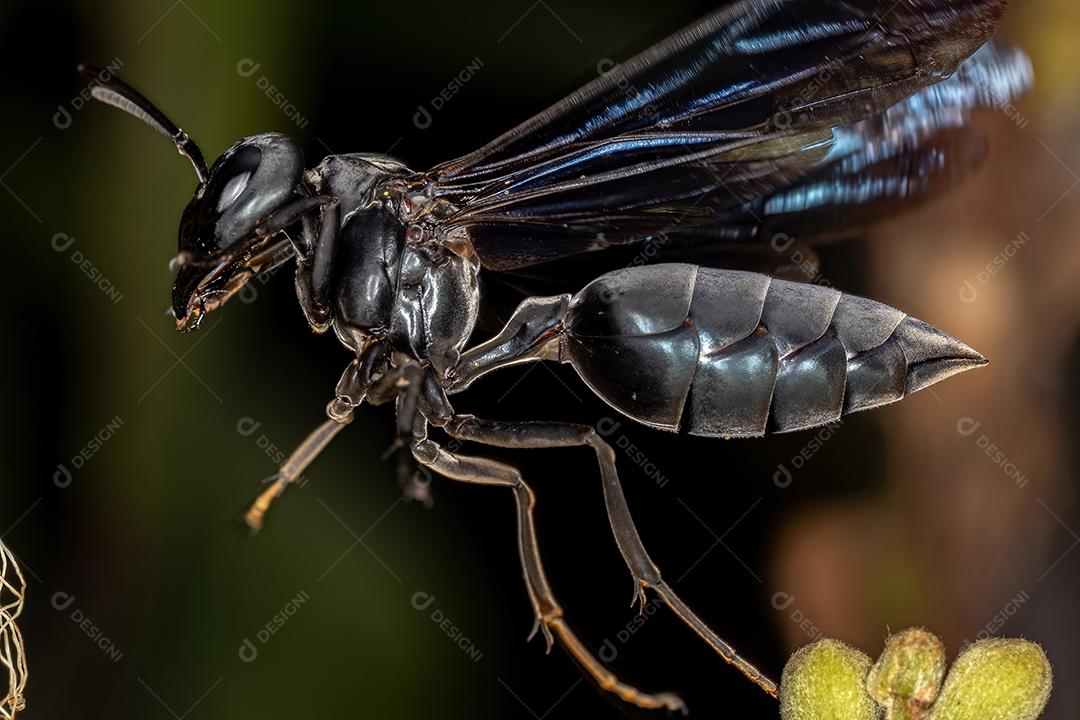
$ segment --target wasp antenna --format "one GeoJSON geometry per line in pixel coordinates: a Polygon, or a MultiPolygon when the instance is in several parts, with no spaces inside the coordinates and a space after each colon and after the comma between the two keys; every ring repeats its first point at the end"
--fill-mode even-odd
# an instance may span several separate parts
{"type": "Polygon", "coordinates": [[[92,81],[90,92],[94,99],[117,108],[138,118],[171,140],[181,154],[189,159],[194,167],[200,183],[205,184],[209,175],[208,169],[201,150],[192,138],[175,124],[159,109],[143,95],[110,72],[105,72],[91,65],[81,64],[76,69],[81,75],[92,81]]]}

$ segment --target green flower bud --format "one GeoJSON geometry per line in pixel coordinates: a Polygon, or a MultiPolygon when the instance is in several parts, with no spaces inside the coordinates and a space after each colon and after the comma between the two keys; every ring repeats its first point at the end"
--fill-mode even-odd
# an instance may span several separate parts
{"type": "Polygon", "coordinates": [[[922,720],[927,714],[940,689],[946,666],[944,645],[939,638],[925,629],[913,628],[890,636],[886,641],[884,651],[869,673],[867,679],[867,689],[872,697],[884,707],[886,720],[922,720]]]}
{"type": "Polygon", "coordinates": [[[871,662],[868,656],[836,640],[824,639],[799,649],[790,658],[782,674],[780,688],[781,716],[782,720],[879,720],[882,710],[866,692],[865,681],[871,662]]]}
{"type": "Polygon", "coordinates": [[[950,670],[939,698],[931,710],[929,720],[1035,720],[1042,711],[1049,697],[1052,683],[1052,673],[1047,657],[1039,645],[1025,640],[996,638],[979,641],[967,648],[959,657],[950,670]]]}

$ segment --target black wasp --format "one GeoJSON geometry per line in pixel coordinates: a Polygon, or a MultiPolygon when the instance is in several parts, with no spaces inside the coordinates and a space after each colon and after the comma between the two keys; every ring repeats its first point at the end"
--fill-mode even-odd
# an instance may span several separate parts
{"type": "Polygon", "coordinates": [[[97,77],[92,96],[135,115],[173,141],[199,174],[195,195],[182,214],[172,308],[179,331],[191,330],[253,278],[295,259],[297,296],[312,330],[332,331],[353,356],[327,408],[329,419],[298,448],[244,517],[258,528],[268,507],[351,419],[361,403],[396,403],[398,440],[423,467],[454,481],[512,488],[517,501],[520,559],[530,600],[549,647],[555,635],[599,685],[637,707],[683,709],[681,699],[669,693],[648,694],[618,680],[579,640],[564,617],[542,568],[533,521],[535,495],[514,466],[442,447],[428,435],[431,425],[453,439],[504,448],[590,447],[596,454],[614,537],[636,583],[639,602],[648,588],[721,655],[772,696],[777,686],[710,629],[666,583],[639,538],[619,484],[613,450],[590,425],[492,420],[457,413],[450,400],[487,372],[534,360],[569,363],[592,390],[616,410],[650,427],[712,437],[758,436],[819,426],[850,413],[891,403],[954,374],[986,363],[979,352],[899,310],[817,285],[786,281],[753,272],[685,264],[705,247],[767,249],[771,238],[787,234],[805,241],[848,234],[897,206],[938,193],[982,159],[983,137],[966,125],[973,107],[1001,103],[1023,90],[1031,78],[1027,59],[1018,51],[987,44],[1006,8],[1003,0],[737,0],[613,69],[537,116],[466,156],[419,173],[382,154],[331,155],[309,170],[295,141],[273,132],[238,140],[208,169],[197,144],[140,94],[115,78],[97,77]],[[500,333],[469,347],[492,278],[521,286],[543,273],[564,279],[587,268],[597,273],[562,295],[526,292],[500,333]],[[647,248],[669,262],[625,264],[626,247],[647,248]]]}

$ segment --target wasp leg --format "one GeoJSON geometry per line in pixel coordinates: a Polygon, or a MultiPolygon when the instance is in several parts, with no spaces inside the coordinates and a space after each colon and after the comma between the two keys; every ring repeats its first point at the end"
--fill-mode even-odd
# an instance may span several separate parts
{"type": "Polygon", "coordinates": [[[406,448],[395,453],[394,468],[395,479],[406,501],[418,503],[426,509],[432,509],[434,501],[431,489],[431,476],[426,468],[418,467],[414,459],[406,448]]]}
{"type": "Polygon", "coordinates": [[[467,415],[458,415],[445,426],[445,431],[454,438],[507,448],[547,448],[589,445],[595,452],[601,469],[607,512],[617,544],[637,584],[635,600],[644,604],[644,590],[651,587],[677,616],[703,639],[720,655],[771,696],[779,697],[776,684],[738,654],[732,646],[722,639],[692,611],[663,579],[659,569],[649,556],[640,538],[624,496],[617,471],[614,451],[591,426],[550,422],[507,422],[484,420],[467,415]]]}
{"type": "Polygon", "coordinates": [[[324,332],[329,328],[331,320],[331,309],[329,297],[334,258],[337,250],[340,224],[340,201],[334,197],[329,203],[322,206],[319,221],[319,233],[317,243],[308,257],[298,261],[296,283],[301,304],[310,326],[317,332],[324,332]]]}
{"type": "Polygon", "coordinates": [[[312,247],[305,242],[305,234],[301,233],[295,238],[288,236],[297,254],[297,289],[302,308],[311,327],[319,333],[329,328],[330,320],[329,288],[340,225],[340,200],[327,194],[298,199],[259,221],[256,227],[256,233],[261,236],[269,236],[282,231],[298,221],[303,220],[307,223],[313,210],[319,209],[318,234],[316,244],[312,247]]]}
{"type": "Polygon", "coordinates": [[[298,480],[304,471],[325,448],[330,442],[351,420],[351,413],[344,422],[332,418],[327,420],[309,435],[286,460],[280,467],[279,471],[266,480],[268,487],[258,496],[244,515],[244,522],[253,530],[259,530],[262,526],[264,517],[272,502],[283,493],[288,486],[298,480]]]}
{"type": "Polygon", "coordinates": [[[543,631],[549,650],[553,642],[552,631],[571,655],[600,686],[626,702],[642,708],[686,711],[680,698],[670,693],[648,694],[622,682],[589,652],[563,618],[563,611],[553,594],[545,575],[540,557],[533,517],[536,496],[515,467],[491,459],[461,455],[446,450],[430,440],[422,439],[412,443],[412,453],[422,465],[450,479],[471,484],[508,487],[514,491],[518,518],[518,543],[525,585],[536,615],[536,628],[543,631]]]}
{"type": "MultiPolygon", "coordinates": [[[[306,216],[311,210],[328,206],[339,202],[336,197],[329,195],[317,195],[315,196],[299,198],[281,207],[277,211],[258,220],[255,227],[256,234],[261,237],[272,235],[284,230],[294,223],[306,216]]],[[[311,254],[312,250],[302,235],[294,239],[291,235],[289,239],[300,256],[306,258],[311,254]]]]}
{"type": "Polygon", "coordinates": [[[388,345],[382,342],[375,342],[368,346],[344,371],[336,387],[334,399],[327,406],[328,419],[306,438],[266,482],[269,486],[258,496],[244,515],[244,521],[253,530],[261,529],[265,515],[273,501],[284,492],[289,485],[296,482],[306,469],[344,427],[352,421],[354,409],[362,403],[387,357],[388,345]]]}
{"type": "Polygon", "coordinates": [[[424,430],[419,410],[421,396],[425,389],[426,374],[431,372],[418,365],[405,365],[395,383],[397,393],[395,410],[397,419],[395,442],[384,455],[384,459],[388,458],[391,454],[395,454],[395,475],[404,499],[421,503],[426,508],[432,508],[433,502],[430,487],[430,476],[426,470],[420,471],[416,468],[409,450],[411,443],[416,437],[415,429],[422,435],[424,430]],[[420,428],[416,428],[416,423],[420,421],[420,428]]]}

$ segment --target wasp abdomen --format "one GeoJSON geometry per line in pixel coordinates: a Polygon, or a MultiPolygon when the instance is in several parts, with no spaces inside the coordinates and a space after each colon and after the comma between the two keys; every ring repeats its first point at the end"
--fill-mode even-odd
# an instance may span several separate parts
{"type": "Polygon", "coordinates": [[[986,363],[982,356],[959,341],[891,307],[819,286],[776,280],[760,274],[672,264],[618,270],[594,281],[574,298],[567,321],[566,356],[588,384],[609,404],[647,425],[705,436],[752,436],[810,428],[833,422],[844,414],[891,403],[955,373],[986,363]]]}

